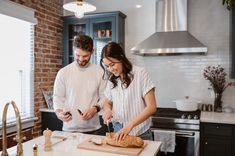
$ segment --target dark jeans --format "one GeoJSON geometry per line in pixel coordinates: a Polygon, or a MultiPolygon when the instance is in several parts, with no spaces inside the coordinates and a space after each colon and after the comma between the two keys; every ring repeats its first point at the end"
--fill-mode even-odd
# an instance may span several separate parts
{"type": "Polygon", "coordinates": [[[141,138],[144,140],[149,140],[153,141],[153,136],[151,130],[150,129],[148,130],[139,136],[141,138]]]}
{"type": "Polygon", "coordinates": [[[103,135],[103,132],[101,127],[100,129],[92,131],[87,132],[83,132],[81,133],[88,134],[101,135],[103,135]]]}
{"type": "MultiPolygon", "coordinates": [[[[152,142],[153,138],[151,130],[147,130],[147,131],[140,135],[139,137],[143,139],[144,140],[151,140],[152,142]]],[[[118,132],[119,130],[123,128],[123,124],[118,122],[113,122],[113,124],[114,132],[118,132]]]]}

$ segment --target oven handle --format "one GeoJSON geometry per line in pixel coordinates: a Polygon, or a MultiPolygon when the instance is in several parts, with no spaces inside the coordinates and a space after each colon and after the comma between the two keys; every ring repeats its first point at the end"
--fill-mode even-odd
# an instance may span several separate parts
{"type": "Polygon", "coordinates": [[[177,136],[194,136],[196,134],[193,132],[185,132],[177,131],[175,132],[177,136]]]}
{"type": "MultiPolygon", "coordinates": [[[[195,136],[195,132],[192,132],[192,131],[178,131],[178,130],[175,130],[175,134],[176,134],[176,136],[182,136],[182,137],[192,137],[195,136]]],[[[155,132],[153,130],[158,130],[158,129],[155,129],[155,128],[151,128],[152,132],[155,132]]],[[[167,131],[166,129],[159,129],[159,130],[166,130],[167,131]]],[[[169,131],[169,130],[168,130],[169,131]]],[[[174,130],[173,130],[174,131],[174,130]]]]}

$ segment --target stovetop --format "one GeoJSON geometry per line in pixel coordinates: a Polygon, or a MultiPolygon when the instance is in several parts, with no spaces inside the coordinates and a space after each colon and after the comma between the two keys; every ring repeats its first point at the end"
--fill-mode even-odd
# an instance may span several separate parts
{"type": "Polygon", "coordinates": [[[157,108],[157,112],[151,117],[152,119],[152,128],[172,129],[189,130],[199,130],[200,118],[200,110],[188,112],[180,111],[175,108],[157,108]]]}
{"type": "Polygon", "coordinates": [[[184,112],[186,111],[180,111],[175,108],[157,108],[157,112],[153,115],[151,116],[156,117],[168,118],[181,119],[186,119],[199,120],[200,118],[200,110],[194,111],[190,111],[184,112]]]}

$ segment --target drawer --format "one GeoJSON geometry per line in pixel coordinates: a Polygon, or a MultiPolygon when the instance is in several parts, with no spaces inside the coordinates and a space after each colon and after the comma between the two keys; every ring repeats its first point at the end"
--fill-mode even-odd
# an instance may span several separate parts
{"type": "Polygon", "coordinates": [[[233,130],[232,126],[228,125],[214,124],[205,124],[204,127],[204,132],[206,135],[210,135],[225,136],[232,136],[233,132],[233,130]]]}

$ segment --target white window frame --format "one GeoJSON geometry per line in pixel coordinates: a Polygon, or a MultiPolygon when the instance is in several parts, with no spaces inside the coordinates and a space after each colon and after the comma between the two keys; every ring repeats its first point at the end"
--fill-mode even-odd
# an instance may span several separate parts
{"type": "MultiPolygon", "coordinates": [[[[19,4],[8,0],[0,0],[0,14],[6,15],[12,17],[31,23],[31,33],[32,41],[30,46],[31,46],[32,62],[31,66],[32,68],[30,71],[30,82],[31,80],[30,87],[30,92],[31,90],[29,97],[30,95],[30,109],[29,114],[26,119],[24,116],[21,117],[22,121],[22,128],[32,127],[34,124],[34,120],[38,119],[34,117],[34,57],[34,27],[37,23],[37,19],[34,16],[35,10],[19,4]]],[[[16,128],[15,124],[16,125],[15,121],[14,121],[7,124],[7,133],[15,132],[16,128]]],[[[2,121],[0,121],[0,137],[2,133],[2,121]]],[[[3,115],[1,114],[0,114],[1,116],[3,115]]]]}

